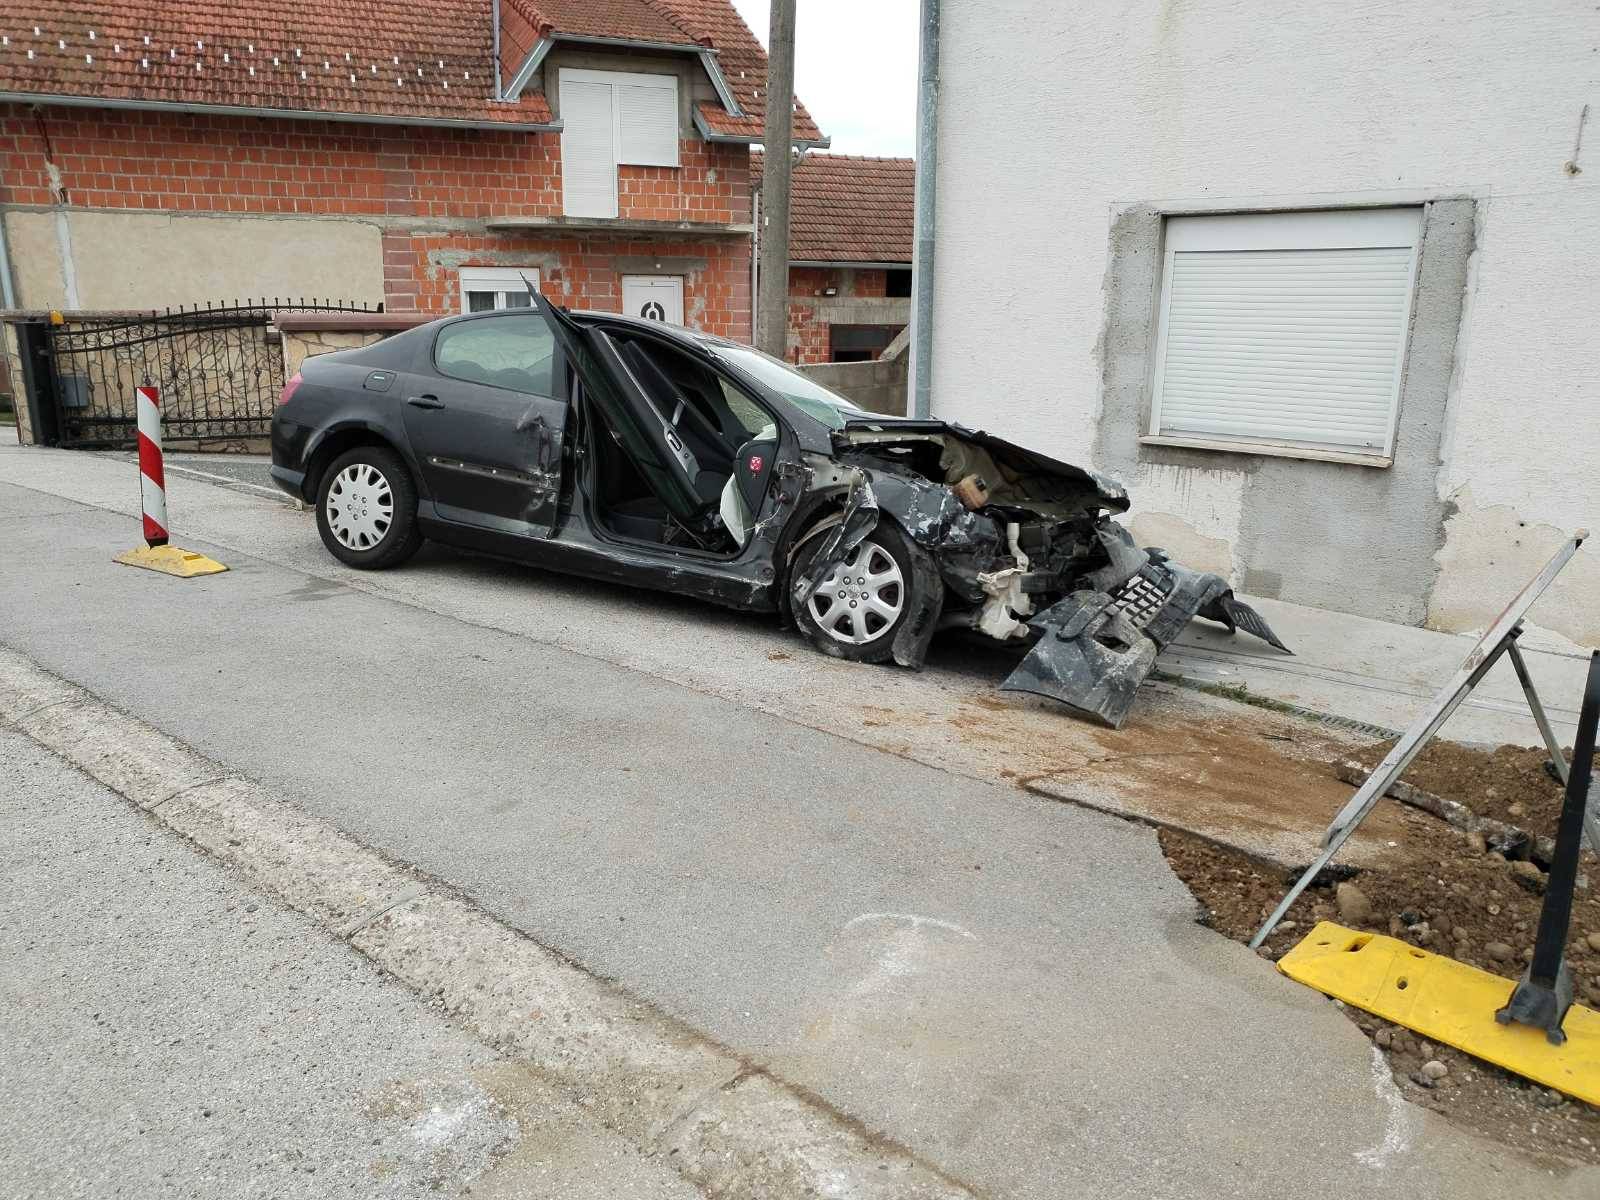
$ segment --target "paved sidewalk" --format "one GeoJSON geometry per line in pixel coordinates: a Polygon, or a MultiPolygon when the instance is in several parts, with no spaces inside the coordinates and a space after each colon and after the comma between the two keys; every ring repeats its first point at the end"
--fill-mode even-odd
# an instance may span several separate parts
{"type": "MultiPolygon", "coordinates": [[[[1159,661],[1158,669],[1191,682],[1245,688],[1250,694],[1393,730],[1407,729],[1461,665],[1478,640],[1477,635],[1450,634],[1276,601],[1250,598],[1295,654],[1284,656],[1248,637],[1234,638],[1204,622],[1194,622],[1159,661]]],[[[1443,728],[1439,736],[1462,742],[1543,744],[1509,660],[1501,660],[1443,728]]],[[[1537,602],[1529,614],[1530,632],[1522,638],[1522,648],[1547,713],[1564,745],[1573,738],[1589,653],[1537,628],[1539,609],[1537,602]]],[[[1522,585],[1516,584],[1504,598],[1507,603],[1522,585]]],[[[1586,547],[1578,553],[1600,553],[1600,549],[1586,547]]]]}
{"type": "Polygon", "coordinates": [[[539,1084],[300,917],[282,909],[19,732],[0,731],[0,1055],[0,1198],[37,1200],[59,1197],[401,1198],[454,1194],[470,1184],[474,1196],[686,1199],[697,1194],[672,1172],[644,1162],[539,1084]]]}
{"type": "MultiPolygon", "coordinates": [[[[1404,730],[1459,667],[1478,639],[1476,634],[1450,634],[1270,599],[1248,597],[1296,654],[1284,657],[1250,637],[1233,637],[1209,623],[1195,622],[1159,661],[1158,670],[1192,683],[1246,689],[1250,694],[1385,729],[1404,730]]],[[[1540,739],[1511,666],[1503,660],[1452,718],[1440,736],[1464,742],[1539,744],[1540,739]]],[[[1522,645],[1551,720],[1564,743],[1573,736],[1587,661],[1587,652],[1537,628],[1539,609],[1535,604],[1522,645]]],[[[266,455],[169,454],[169,470],[287,500],[272,484],[266,455]]],[[[108,452],[108,456],[133,463],[130,453],[108,452]]],[[[1506,602],[1522,584],[1507,589],[1506,602]]]]}

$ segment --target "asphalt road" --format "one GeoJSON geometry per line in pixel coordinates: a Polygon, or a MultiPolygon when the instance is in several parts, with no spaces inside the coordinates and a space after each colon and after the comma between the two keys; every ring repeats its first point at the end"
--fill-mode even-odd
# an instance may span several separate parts
{"type": "Polygon", "coordinates": [[[377,975],[354,952],[308,933],[308,922],[259,898],[96,783],[13,731],[0,734],[0,1005],[0,1163],[0,1195],[19,1198],[69,1196],[422,1197],[472,1181],[517,1140],[518,1130],[479,1079],[494,1072],[497,1056],[377,975]]]}
{"type": "Polygon", "coordinates": [[[173,497],[178,541],[229,562],[229,574],[181,583],[109,563],[133,536],[120,462],[0,448],[0,521],[12,565],[0,578],[1,640],[385,851],[456,885],[509,923],[820,1096],[993,1196],[1342,1196],[1404,1186],[1416,1196],[1593,1195],[1595,1175],[1551,1177],[1514,1152],[1476,1142],[1396,1098],[1356,1030],[1331,1006],[1195,923],[1193,901],[1167,869],[1150,831],[939,767],[938,730],[879,747],[843,735],[910,696],[932,708],[972,694],[974,667],[962,658],[919,677],[821,660],[763,622],[431,551],[412,568],[376,580],[338,569],[316,544],[311,518],[261,496],[192,481],[173,497]]]}
{"type": "Polygon", "coordinates": [[[266,899],[124,801],[15,731],[0,734],[0,1000],[0,1198],[51,1200],[61,1197],[413,1200],[470,1189],[481,1200],[565,1200],[573,1195],[620,1200],[690,1200],[697,1193],[663,1163],[648,1161],[527,1070],[485,1047],[306,919],[266,899]]]}

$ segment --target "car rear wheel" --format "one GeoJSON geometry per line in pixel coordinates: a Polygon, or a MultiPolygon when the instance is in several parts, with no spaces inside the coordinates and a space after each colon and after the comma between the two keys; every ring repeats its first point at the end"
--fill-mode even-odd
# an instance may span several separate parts
{"type": "MultiPolygon", "coordinates": [[[[891,657],[893,638],[914,607],[912,592],[914,577],[910,554],[901,531],[885,519],[829,572],[810,600],[794,609],[795,624],[825,653],[859,662],[882,662],[891,657]]],[[[828,539],[827,534],[837,522],[829,522],[805,538],[792,561],[791,579],[801,578],[828,539]]]]}
{"type": "Polygon", "coordinates": [[[399,455],[385,447],[361,446],[341,454],[324,470],[318,490],[317,519],[320,535],[329,552],[349,566],[364,569],[381,569],[397,565],[413,555],[423,540],[416,521],[417,493],[414,481],[399,455]]]}

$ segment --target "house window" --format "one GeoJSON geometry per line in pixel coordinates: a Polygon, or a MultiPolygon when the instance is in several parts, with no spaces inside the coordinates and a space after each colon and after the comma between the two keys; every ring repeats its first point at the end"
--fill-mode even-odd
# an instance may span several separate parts
{"type": "Polygon", "coordinates": [[[888,269],[886,273],[886,287],[885,296],[892,298],[901,298],[910,297],[912,293],[912,271],[908,269],[888,269]]]}
{"type": "Polygon", "coordinates": [[[1303,449],[1308,457],[1352,457],[1384,466],[1391,457],[1417,264],[1421,208],[1399,208],[1287,213],[1170,217],[1166,222],[1149,441],[1288,453],[1303,449]]]}
{"type": "Polygon", "coordinates": [[[618,214],[617,171],[619,165],[679,167],[677,77],[565,69],[559,71],[559,99],[561,110],[564,211],[567,216],[615,218],[618,214]]]}
{"type": "Polygon", "coordinates": [[[527,286],[539,287],[539,271],[535,268],[466,267],[460,270],[461,311],[465,313],[528,307],[532,304],[527,286]]]}

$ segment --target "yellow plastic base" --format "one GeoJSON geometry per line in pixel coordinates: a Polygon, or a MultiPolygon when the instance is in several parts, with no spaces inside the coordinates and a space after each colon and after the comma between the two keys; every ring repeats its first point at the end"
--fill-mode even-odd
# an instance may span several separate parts
{"type": "Polygon", "coordinates": [[[1393,938],[1352,930],[1330,922],[1321,922],[1277,963],[1278,970],[1298,982],[1546,1086],[1594,1104],[1600,1104],[1600,1013],[1574,1004],[1563,1026],[1569,1040],[1559,1048],[1549,1043],[1544,1032],[1524,1025],[1498,1025],[1494,1013],[1506,1004],[1515,985],[1512,981],[1454,960],[1421,950],[1393,938]]]}
{"type": "Polygon", "coordinates": [[[183,578],[214,574],[229,570],[226,566],[202,554],[186,551],[174,546],[167,545],[156,547],[141,546],[116,557],[114,561],[118,563],[152,570],[183,578]]]}

